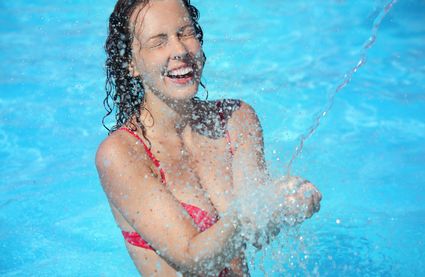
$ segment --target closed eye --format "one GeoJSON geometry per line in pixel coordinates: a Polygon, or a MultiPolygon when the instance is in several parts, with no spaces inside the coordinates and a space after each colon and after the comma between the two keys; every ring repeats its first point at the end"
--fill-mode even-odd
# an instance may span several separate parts
{"type": "Polygon", "coordinates": [[[167,43],[168,39],[167,35],[163,34],[159,34],[161,35],[158,35],[149,39],[144,45],[143,47],[148,48],[155,48],[163,46],[167,43]]]}

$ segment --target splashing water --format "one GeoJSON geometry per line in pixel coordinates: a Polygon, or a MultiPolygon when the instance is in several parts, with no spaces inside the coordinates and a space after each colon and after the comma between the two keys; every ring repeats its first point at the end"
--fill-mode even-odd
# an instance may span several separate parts
{"type": "Polygon", "coordinates": [[[336,95],[349,84],[351,80],[353,75],[365,64],[367,60],[367,53],[375,43],[377,37],[377,33],[383,20],[388,13],[392,8],[397,1],[398,0],[391,0],[377,16],[374,21],[372,31],[371,29],[371,34],[365,43],[362,49],[359,61],[357,63],[349,72],[345,74],[343,80],[337,87],[334,92],[329,95],[328,103],[318,115],[317,115],[308,131],[300,137],[300,141],[293,154],[287,166],[286,176],[290,176],[291,169],[293,163],[296,159],[301,153],[303,149],[305,141],[312,136],[319,126],[321,121],[329,112],[332,109],[336,95]]]}
{"type": "MultiPolygon", "coordinates": [[[[302,181],[301,179],[296,179],[295,190],[291,189],[286,190],[279,194],[270,195],[274,187],[273,181],[271,179],[266,186],[259,187],[251,180],[246,180],[245,190],[239,199],[234,204],[234,209],[237,209],[240,214],[244,214],[248,217],[253,218],[257,228],[261,231],[254,235],[249,226],[243,230],[245,236],[258,241],[264,246],[260,259],[259,267],[262,272],[266,274],[261,262],[267,254],[267,250],[271,250],[275,261],[284,260],[288,260],[294,267],[297,263],[308,274],[307,269],[304,268],[302,259],[308,259],[308,253],[303,256],[303,258],[289,256],[281,249],[288,249],[288,247],[303,247],[303,237],[299,235],[297,224],[305,220],[305,207],[296,203],[291,205],[286,199],[290,195],[295,193],[302,181]],[[281,225],[281,235],[275,241],[276,247],[271,246],[267,246],[267,232],[269,220],[270,221],[275,208],[280,205],[282,213],[282,219],[285,224],[281,225]],[[297,214],[289,212],[295,208],[298,210],[297,214]],[[297,242],[293,244],[292,240],[297,242]]],[[[335,96],[349,84],[353,76],[366,62],[367,54],[376,41],[378,31],[383,20],[398,0],[391,0],[377,16],[374,20],[372,29],[369,37],[362,47],[359,61],[344,76],[343,80],[329,96],[327,104],[315,118],[311,126],[306,133],[301,136],[300,141],[293,154],[287,166],[287,171],[282,182],[289,182],[291,179],[290,173],[293,163],[302,151],[305,141],[311,137],[320,125],[320,122],[329,112],[333,107],[335,96]]],[[[277,272],[284,272],[283,264],[281,268],[277,268],[277,272]]],[[[252,260],[251,267],[256,264],[252,260]]],[[[297,251],[289,251],[289,253],[293,253],[297,251]]],[[[254,256],[254,251],[250,255],[254,256]]]]}
{"type": "MultiPolygon", "coordinates": [[[[343,80],[329,97],[328,103],[315,119],[312,125],[307,133],[301,136],[300,142],[291,158],[287,168],[287,174],[280,181],[288,183],[295,182],[291,189],[287,189],[278,194],[269,195],[271,191],[275,191],[273,181],[268,179],[266,186],[258,187],[257,182],[249,179],[245,180],[245,185],[241,194],[237,202],[235,202],[235,208],[240,211],[245,208],[251,214],[247,217],[254,217],[258,228],[267,228],[267,224],[273,211],[270,210],[272,201],[275,205],[279,204],[282,196],[286,197],[296,193],[303,181],[301,178],[294,178],[290,176],[290,171],[293,163],[302,151],[305,141],[312,136],[320,124],[321,119],[325,117],[332,107],[337,93],[341,91],[351,81],[353,74],[357,72],[366,62],[366,57],[368,50],[375,44],[378,30],[385,16],[391,9],[397,0],[391,0],[377,16],[374,21],[373,27],[370,36],[363,46],[360,58],[356,65],[345,75],[343,80]]],[[[306,218],[294,216],[293,218],[285,216],[284,221],[289,225],[294,225],[298,222],[301,222],[306,218]]],[[[295,208],[290,206],[290,203],[284,203],[289,205],[288,210],[295,208]]],[[[300,209],[300,214],[304,214],[304,210],[300,209]]]]}

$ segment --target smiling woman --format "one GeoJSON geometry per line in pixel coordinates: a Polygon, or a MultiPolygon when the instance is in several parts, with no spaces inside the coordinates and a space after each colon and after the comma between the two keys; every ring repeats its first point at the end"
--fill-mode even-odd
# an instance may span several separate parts
{"type": "Polygon", "coordinates": [[[172,99],[186,99],[191,98],[196,94],[204,62],[204,58],[200,42],[197,38],[195,28],[186,9],[177,1],[155,1],[144,6],[139,5],[132,14],[130,18],[131,29],[134,31],[134,38],[132,41],[132,58],[130,70],[133,76],[142,78],[145,90],[149,90],[162,100],[168,102],[172,99]],[[149,24],[142,24],[145,22],[149,22],[149,24]]]}
{"type": "Polygon", "coordinates": [[[295,178],[270,182],[264,160],[262,130],[254,110],[247,104],[237,100],[202,101],[195,97],[199,85],[205,58],[202,48],[202,31],[197,21],[199,11],[188,1],[178,0],[131,1],[119,0],[111,16],[109,33],[106,45],[107,57],[107,96],[104,103],[110,115],[112,111],[110,99],[117,109],[116,122],[109,135],[100,145],[96,157],[96,163],[100,178],[116,221],[121,228],[129,252],[140,273],[147,276],[172,276],[179,273],[195,275],[230,276],[248,276],[249,272],[244,256],[245,245],[250,242],[261,248],[261,241],[267,241],[278,231],[288,211],[289,202],[302,210],[289,209],[301,221],[319,210],[321,196],[311,183],[295,178]],[[256,223],[255,215],[246,209],[238,209],[235,204],[240,202],[248,190],[271,183],[268,202],[270,215],[266,230],[261,230],[256,223]],[[268,240],[258,240],[259,235],[264,233],[268,240]],[[284,198],[287,189],[294,194],[284,198]]]}

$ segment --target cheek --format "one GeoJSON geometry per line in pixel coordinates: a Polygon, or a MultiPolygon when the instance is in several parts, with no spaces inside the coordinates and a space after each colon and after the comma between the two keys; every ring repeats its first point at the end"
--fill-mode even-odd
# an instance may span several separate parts
{"type": "Polygon", "coordinates": [[[160,78],[164,67],[164,63],[162,60],[155,57],[150,56],[146,55],[145,57],[142,56],[138,64],[138,66],[142,76],[147,76],[145,77],[151,79],[156,78],[160,78]]]}
{"type": "Polygon", "coordinates": [[[198,52],[202,52],[202,48],[198,40],[194,40],[193,42],[189,43],[188,47],[190,50],[190,52],[197,54],[198,52]]]}
{"type": "Polygon", "coordinates": [[[205,61],[205,58],[203,50],[199,42],[192,44],[190,49],[191,50],[189,50],[193,57],[199,69],[202,69],[204,65],[205,61]]]}

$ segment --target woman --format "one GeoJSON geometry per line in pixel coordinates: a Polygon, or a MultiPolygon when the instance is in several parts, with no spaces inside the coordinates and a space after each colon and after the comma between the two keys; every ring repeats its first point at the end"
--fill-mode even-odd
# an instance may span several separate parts
{"type": "MultiPolygon", "coordinates": [[[[202,50],[202,31],[198,23],[198,11],[186,0],[119,0],[110,18],[109,32],[106,44],[107,60],[107,97],[104,102],[109,114],[113,112],[107,99],[113,99],[117,109],[117,122],[106,139],[100,144],[96,157],[96,163],[100,178],[116,221],[121,229],[129,252],[140,273],[145,276],[174,276],[180,273],[193,275],[232,276],[249,275],[244,256],[244,248],[250,237],[258,237],[259,231],[254,214],[234,207],[247,187],[260,186],[267,182],[267,173],[264,160],[262,131],[256,114],[249,105],[237,100],[202,101],[195,97],[206,58],[202,50]]],[[[307,208],[302,214],[307,218],[318,208],[320,194],[316,189],[310,197],[298,193],[286,198],[307,208]]],[[[276,204],[272,204],[274,212],[266,233],[269,237],[278,228],[284,211],[276,204]]],[[[278,181],[273,187],[272,195],[283,195],[282,191],[295,182],[278,181]]],[[[315,188],[309,182],[303,182],[299,191],[315,188]]],[[[283,203],[283,197],[277,203],[283,203]]]]}

